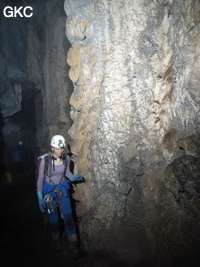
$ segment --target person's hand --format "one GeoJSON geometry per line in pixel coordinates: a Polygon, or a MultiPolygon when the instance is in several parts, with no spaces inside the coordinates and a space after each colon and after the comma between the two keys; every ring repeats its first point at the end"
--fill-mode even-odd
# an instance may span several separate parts
{"type": "Polygon", "coordinates": [[[45,211],[46,205],[44,201],[42,191],[37,191],[38,200],[39,204],[39,207],[42,213],[46,212],[45,211]]]}
{"type": "Polygon", "coordinates": [[[78,175],[71,175],[69,178],[71,182],[78,181],[84,181],[84,180],[81,174],[76,174],[78,175]]]}

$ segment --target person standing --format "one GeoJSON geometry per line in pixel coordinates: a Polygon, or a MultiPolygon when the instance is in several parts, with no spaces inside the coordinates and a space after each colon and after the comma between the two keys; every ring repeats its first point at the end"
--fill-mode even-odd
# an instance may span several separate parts
{"type": "Polygon", "coordinates": [[[12,149],[12,158],[14,166],[14,182],[17,183],[19,182],[23,182],[25,178],[24,171],[24,166],[25,152],[24,145],[22,141],[19,141],[17,145],[17,146],[12,149]]]}
{"type": "Polygon", "coordinates": [[[68,191],[70,188],[69,184],[68,179],[72,182],[80,181],[83,182],[83,178],[81,174],[73,175],[70,170],[70,160],[69,156],[64,153],[64,149],[66,145],[64,137],[60,135],[56,135],[52,137],[50,145],[51,145],[51,152],[44,155],[40,157],[41,160],[39,165],[39,169],[37,183],[37,195],[39,203],[39,207],[42,213],[47,212],[53,239],[56,250],[61,250],[60,234],[59,227],[59,212],[62,219],[63,219],[70,247],[73,253],[73,256],[75,259],[83,256],[87,253],[80,248],[77,235],[76,226],[73,218],[71,204],[70,196],[68,191]]]}

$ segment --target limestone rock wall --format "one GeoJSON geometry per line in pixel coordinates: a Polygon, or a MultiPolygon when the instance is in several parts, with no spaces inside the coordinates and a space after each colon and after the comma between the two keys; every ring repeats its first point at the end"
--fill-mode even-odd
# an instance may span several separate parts
{"type": "MultiPolygon", "coordinates": [[[[23,141],[26,149],[26,167],[24,167],[24,171],[27,181],[30,177],[33,178],[34,168],[33,159],[35,155],[37,147],[36,145],[34,111],[34,102],[33,100],[36,94],[36,88],[34,83],[29,78],[26,66],[26,47],[27,43],[26,36],[29,23],[23,18],[19,17],[13,18],[7,18],[3,16],[3,10],[5,6],[16,4],[16,1],[9,1],[3,0],[0,4],[0,82],[0,111],[2,115],[1,132],[2,130],[1,139],[1,146],[2,156],[0,160],[1,164],[3,163],[4,168],[11,173],[14,181],[17,181],[15,179],[16,171],[13,165],[11,150],[17,145],[19,141],[23,141]]],[[[18,5],[23,5],[23,1],[18,1],[18,5]]],[[[3,171],[1,171],[1,175],[3,175],[3,171]]]]}
{"type": "Polygon", "coordinates": [[[39,153],[45,152],[49,150],[50,137],[55,134],[62,134],[65,136],[67,145],[71,140],[68,131],[71,125],[69,98],[72,91],[72,83],[68,76],[69,67],[66,61],[66,55],[70,45],[65,34],[65,27],[66,15],[64,9],[64,1],[56,0],[41,1],[17,0],[2,0],[0,4],[0,12],[1,10],[0,22],[0,111],[3,116],[3,121],[1,124],[3,131],[3,135],[0,141],[5,146],[4,153],[4,158],[1,159],[1,165],[4,162],[8,170],[15,176],[12,159],[11,152],[20,140],[24,143],[28,160],[25,165],[26,173],[25,177],[35,180],[35,169],[38,165],[37,158],[39,153]],[[8,5],[17,7],[30,5],[33,9],[33,17],[27,18],[18,16],[8,18],[3,16],[3,9],[8,5]],[[32,164],[35,160],[36,165],[32,164]]]}
{"type": "Polygon", "coordinates": [[[65,25],[66,15],[64,11],[64,1],[53,0],[47,1],[35,1],[31,3],[29,0],[11,1],[5,0],[0,3],[1,18],[0,19],[1,38],[0,57],[0,78],[1,82],[0,89],[0,108],[3,115],[9,121],[9,125],[5,124],[4,129],[4,138],[9,148],[16,145],[17,140],[26,139],[28,135],[33,136],[36,134],[37,138],[31,141],[35,144],[29,149],[34,151],[34,146],[38,146],[42,150],[49,149],[49,142],[52,135],[56,133],[62,133],[66,138],[68,144],[70,142],[70,138],[67,132],[71,125],[71,120],[69,114],[70,107],[69,102],[69,96],[72,90],[72,83],[69,79],[67,74],[69,68],[66,61],[66,53],[70,46],[65,33],[65,25]],[[23,129],[19,131],[22,127],[22,119],[15,122],[10,122],[17,115],[23,117],[25,112],[28,117],[27,111],[23,108],[29,100],[34,98],[35,111],[34,118],[29,117],[29,123],[34,119],[34,127],[37,127],[36,132],[23,135],[23,129]],[[19,16],[12,18],[7,18],[3,16],[3,9],[8,5],[20,7],[30,5],[33,9],[33,16],[29,18],[22,18],[19,16]],[[17,130],[9,130],[12,123],[12,128],[17,130]]]}
{"type": "Polygon", "coordinates": [[[70,46],[70,45],[65,35],[65,25],[66,15],[63,8],[64,1],[52,0],[46,2],[42,1],[38,1],[37,6],[35,10],[39,12],[35,20],[35,24],[29,27],[28,34],[27,65],[28,71],[31,78],[37,86],[37,88],[40,92],[35,100],[37,108],[36,113],[38,124],[37,134],[39,146],[45,152],[49,147],[50,138],[55,134],[60,134],[64,135],[66,139],[66,143],[70,143],[71,140],[67,132],[71,125],[71,120],[69,114],[70,108],[69,101],[69,97],[72,91],[72,83],[68,77],[68,72],[69,68],[66,61],[66,54],[70,46]]]}
{"type": "Polygon", "coordinates": [[[163,1],[119,0],[81,0],[77,1],[65,0],[65,11],[67,15],[66,34],[72,46],[67,54],[67,61],[70,66],[69,76],[74,84],[74,91],[70,99],[71,109],[70,113],[73,123],[69,133],[73,141],[72,150],[77,156],[76,169],[86,177],[86,183],[77,187],[75,195],[80,201],[77,205],[80,230],[85,246],[89,248],[117,248],[124,255],[137,258],[154,256],[157,263],[168,266],[174,261],[174,253],[179,256],[186,252],[185,258],[189,257],[191,246],[197,247],[198,239],[194,234],[191,243],[186,241],[190,236],[186,221],[190,227],[194,227],[199,238],[199,224],[194,217],[199,217],[199,197],[198,192],[199,180],[194,182],[199,176],[199,156],[194,153],[188,157],[186,149],[180,145],[181,140],[199,140],[199,85],[198,81],[200,57],[199,35],[200,3],[192,0],[180,1],[167,0],[163,1]],[[177,188],[186,183],[187,177],[189,181],[186,187],[193,187],[187,195],[177,188]],[[183,172],[186,178],[183,183],[179,179],[183,172]],[[193,206],[194,210],[189,215],[185,206],[189,209],[193,206]],[[181,205],[176,199],[184,198],[181,205]],[[172,239],[175,223],[176,235],[172,239]],[[182,216],[185,220],[185,224],[180,222],[182,216]],[[180,173],[175,169],[180,167],[180,173]],[[177,243],[181,246],[175,249],[177,243]],[[195,169],[191,174],[190,168],[195,169]],[[176,223],[178,218],[180,223],[176,223]],[[184,231],[184,236],[180,235],[184,231]],[[159,249],[162,244],[163,249],[159,249]]]}

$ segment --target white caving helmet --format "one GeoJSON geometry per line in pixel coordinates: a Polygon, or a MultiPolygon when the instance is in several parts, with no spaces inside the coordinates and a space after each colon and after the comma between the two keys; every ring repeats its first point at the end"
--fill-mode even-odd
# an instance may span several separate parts
{"type": "Polygon", "coordinates": [[[49,144],[53,147],[56,147],[65,148],[66,144],[65,143],[65,138],[63,136],[59,135],[54,135],[56,136],[53,136],[51,140],[51,144],[49,144]]]}

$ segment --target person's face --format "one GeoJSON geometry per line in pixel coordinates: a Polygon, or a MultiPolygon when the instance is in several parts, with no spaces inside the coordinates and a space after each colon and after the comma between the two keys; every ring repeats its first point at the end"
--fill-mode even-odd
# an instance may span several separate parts
{"type": "Polygon", "coordinates": [[[55,156],[60,157],[62,154],[64,150],[64,148],[56,147],[57,148],[53,147],[52,146],[52,151],[55,156]]]}

